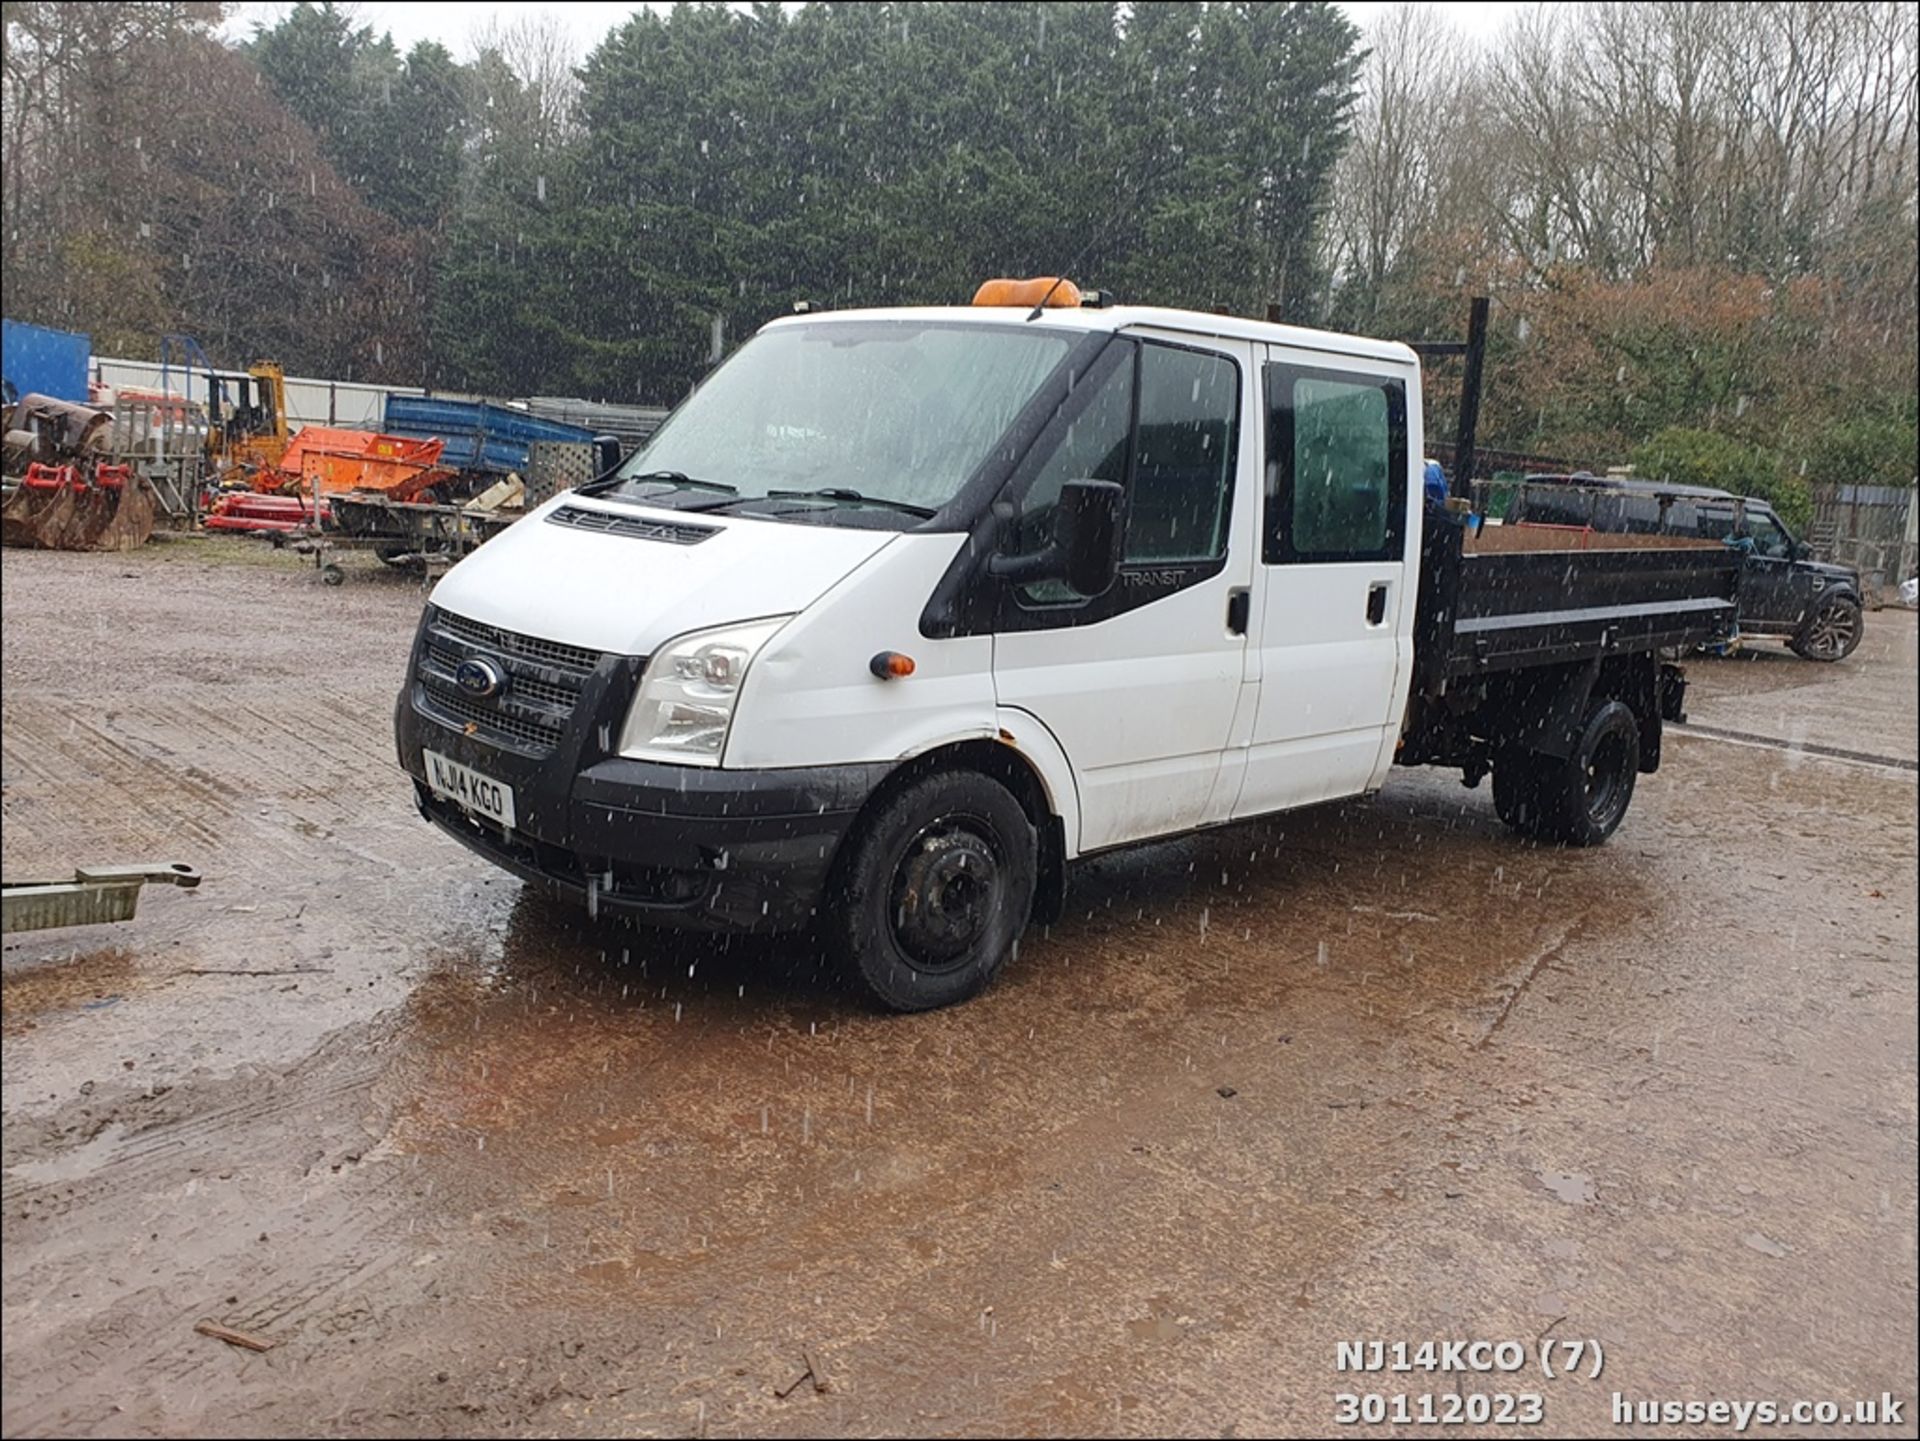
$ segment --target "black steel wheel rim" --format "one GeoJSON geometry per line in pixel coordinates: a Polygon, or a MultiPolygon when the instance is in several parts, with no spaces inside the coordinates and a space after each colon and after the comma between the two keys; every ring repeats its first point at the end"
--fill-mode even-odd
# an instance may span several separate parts
{"type": "Polygon", "coordinates": [[[990,930],[1005,901],[1004,859],[993,826],[983,818],[970,814],[950,814],[927,823],[909,840],[893,870],[889,898],[894,941],[916,969],[932,974],[956,970],[972,961],[979,942],[990,930]]]}
{"type": "Polygon", "coordinates": [[[1617,819],[1627,803],[1628,763],[1627,741],[1624,735],[1611,732],[1601,738],[1588,760],[1585,775],[1585,796],[1588,818],[1593,825],[1604,828],[1617,819]]]}

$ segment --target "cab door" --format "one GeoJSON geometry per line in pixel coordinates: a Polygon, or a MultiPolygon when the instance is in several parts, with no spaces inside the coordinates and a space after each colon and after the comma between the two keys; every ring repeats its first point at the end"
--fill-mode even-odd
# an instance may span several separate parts
{"type": "Polygon", "coordinates": [[[1234,535],[1236,481],[1244,463],[1240,421],[1251,395],[1251,344],[1226,340],[1119,337],[1107,347],[1009,482],[1002,504],[1011,507],[1009,555],[1040,549],[1051,533],[1052,510],[1064,481],[1087,478],[1120,482],[1126,493],[1122,562],[1116,585],[1100,597],[1076,596],[1061,581],[1003,588],[996,602],[994,672],[999,705],[1029,711],[1052,732],[1072,765],[1082,817],[1077,852],[1185,830],[1225,815],[1244,752],[1230,748],[1237,713],[1250,725],[1252,688],[1244,672],[1252,535],[1234,535]]]}
{"type": "Polygon", "coordinates": [[[1418,372],[1386,360],[1340,359],[1269,346],[1263,367],[1264,437],[1261,553],[1254,589],[1259,694],[1244,782],[1232,814],[1246,817],[1362,792],[1378,784],[1391,760],[1411,676],[1417,561],[1410,559],[1411,505],[1421,490],[1412,478],[1409,433],[1418,434],[1418,372]]]}
{"type": "Polygon", "coordinates": [[[1751,624],[1791,630],[1800,626],[1811,600],[1810,574],[1795,564],[1791,539],[1771,511],[1759,502],[1748,501],[1744,507],[1743,534],[1752,542],[1742,575],[1741,616],[1751,624]]]}

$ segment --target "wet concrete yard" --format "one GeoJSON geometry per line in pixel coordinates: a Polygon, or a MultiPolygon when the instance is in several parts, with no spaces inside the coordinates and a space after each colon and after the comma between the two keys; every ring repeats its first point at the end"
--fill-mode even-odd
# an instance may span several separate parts
{"type": "Polygon", "coordinates": [[[149,889],[132,924],[9,937],[4,955],[5,1434],[1259,1434],[1327,1431],[1339,1392],[1540,1392],[1547,1435],[1608,1429],[1610,1394],[1665,1400],[1916,1398],[1915,618],[1878,611],[1855,658],[1823,668],[1782,651],[1694,663],[1693,715],[1612,844],[1585,854],[1521,846],[1495,822],[1490,796],[1437,771],[1399,774],[1379,797],[1121,854],[1076,872],[1067,921],[1030,936],[995,988],[966,1007],[907,1019],[870,1014],[821,979],[805,943],[662,939],[552,907],[419,822],[391,751],[391,708],[423,593],[401,577],[357,569],[343,589],[231,546],[168,542],[131,557],[9,554],[4,567],[4,860],[9,879],[93,862],[188,861],[208,877],[198,892],[149,889]],[[1602,1377],[1337,1373],[1340,1341],[1598,1339],[1602,1377]],[[277,1343],[258,1355],[194,1333],[206,1318],[277,1343]]]}

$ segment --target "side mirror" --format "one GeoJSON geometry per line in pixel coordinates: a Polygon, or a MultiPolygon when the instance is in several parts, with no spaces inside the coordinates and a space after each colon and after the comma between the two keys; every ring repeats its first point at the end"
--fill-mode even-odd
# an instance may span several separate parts
{"type": "Polygon", "coordinates": [[[993,556],[988,563],[989,573],[1017,585],[1052,579],[1062,579],[1077,593],[1090,599],[1104,594],[1115,582],[1119,568],[1124,487],[1114,482],[1080,478],[1064,483],[1055,509],[1053,531],[1049,544],[1037,553],[1020,556],[993,556]]]}
{"type": "Polygon", "coordinates": [[[620,441],[616,436],[603,434],[594,436],[592,442],[595,458],[596,478],[604,477],[612,473],[621,464],[622,456],[620,441]]]}

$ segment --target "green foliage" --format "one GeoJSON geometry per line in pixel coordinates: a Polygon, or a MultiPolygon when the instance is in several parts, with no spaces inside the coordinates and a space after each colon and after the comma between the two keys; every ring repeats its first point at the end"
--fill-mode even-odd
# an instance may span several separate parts
{"type": "Polygon", "coordinates": [[[1802,533],[1812,517],[1812,495],[1805,480],[1785,474],[1776,455],[1718,433],[1683,427],[1667,427],[1633,450],[1630,462],[1635,472],[1648,478],[1721,489],[1737,495],[1767,499],[1792,530],[1802,533]]]}
{"type": "MultiPolygon", "coordinates": [[[[93,332],[102,352],[151,353],[159,331],[193,331],[224,364],[272,354],[297,371],[514,395],[557,391],[670,404],[707,371],[717,322],[724,350],[802,299],[834,305],[963,303],[983,278],[1063,273],[1129,301],[1263,314],[1404,338],[1457,338],[1469,293],[1493,296],[1481,443],[1597,467],[1654,451],[1800,512],[1801,481],[1904,483],[1914,475],[1916,361],[1912,170],[1892,171],[1814,225],[1755,211],[1751,241],[1645,248],[1567,233],[1637,223],[1603,185],[1573,217],[1552,166],[1608,151],[1596,130],[1538,137],[1501,106],[1556,91],[1486,85],[1428,46],[1402,56],[1419,74],[1451,79],[1401,118],[1433,143],[1407,152],[1433,202],[1371,266],[1352,263],[1365,244],[1328,245],[1329,220],[1363,211],[1369,193],[1334,172],[1352,125],[1379,139],[1378,104],[1352,118],[1363,50],[1340,6],[1231,0],[681,4],[639,8],[580,63],[535,32],[496,28],[468,62],[429,42],[404,55],[336,0],[295,3],[238,50],[217,40],[220,5],[7,0],[3,271],[9,314],[93,332]]],[[[1429,433],[1451,436],[1458,363],[1435,366],[1426,401],[1429,433]]]]}
{"type": "Polygon", "coordinates": [[[423,41],[403,61],[389,38],[378,35],[327,0],[317,6],[302,0],[274,26],[260,30],[249,47],[252,58],[283,103],[312,130],[329,160],[371,205],[406,226],[431,228],[441,222],[454,197],[468,108],[461,69],[442,45],[423,41]]]}
{"type": "Polygon", "coordinates": [[[1910,404],[1905,415],[1853,416],[1836,421],[1817,432],[1807,450],[1806,476],[1816,483],[1855,484],[1897,486],[1914,484],[1920,440],[1910,404]]]}
{"type": "Polygon", "coordinates": [[[1065,272],[1134,300],[1259,312],[1270,299],[1308,316],[1319,297],[1310,241],[1353,94],[1355,30],[1331,5],[1168,4],[1133,9],[1124,27],[1115,4],[1022,3],[694,6],[637,13],[590,56],[581,71],[580,134],[562,156],[547,156],[545,201],[502,203],[499,177],[486,187],[495,197],[464,216],[435,298],[435,334],[470,352],[511,360],[476,371],[447,351],[450,374],[516,374],[524,387],[571,386],[623,397],[673,401],[705,370],[715,316],[730,344],[799,299],[870,305],[964,302],[985,277],[1065,272]],[[476,305],[477,267],[515,254],[525,303],[476,305]],[[552,331],[539,347],[525,347],[523,328],[536,313],[552,331]]]}
{"type": "Polygon", "coordinates": [[[5,7],[5,224],[0,269],[9,315],[91,333],[97,353],[154,357],[161,333],[185,331],[197,336],[217,363],[241,366],[261,357],[279,358],[298,373],[416,381],[422,370],[418,305],[408,301],[421,279],[420,254],[328,163],[312,128],[288,110],[249,60],[216,38],[217,4],[15,3],[5,7]]]}

